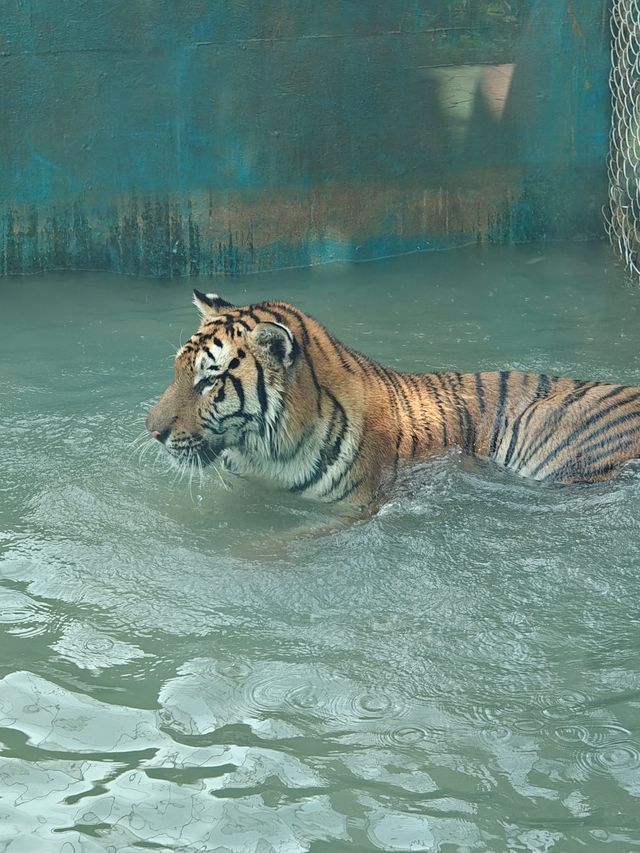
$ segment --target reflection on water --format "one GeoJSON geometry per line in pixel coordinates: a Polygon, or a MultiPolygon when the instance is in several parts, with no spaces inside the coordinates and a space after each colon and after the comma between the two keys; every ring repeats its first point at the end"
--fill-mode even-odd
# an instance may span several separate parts
{"type": "MultiPolygon", "coordinates": [[[[98,276],[46,277],[5,291],[2,315],[0,492],[0,851],[182,850],[187,851],[517,851],[628,851],[640,845],[640,535],[640,482],[636,471],[596,487],[551,489],[452,453],[408,471],[379,515],[323,539],[278,546],[287,531],[326,520],[330,510],[242,480],[224,490],[213,472],[193,483],[176,482],[163,463],[134,452],[146,408],[170,377],[172,353],[196,326],[187,282],[168,284],[98,276]],[[47,321],[33,317],[32,304],[46,298],[51,307],[47,321]]],[[[224,295],[245,302],[269,296],[289,299],[323,320],[344,340],[399,368],[525,368],[640,384],[637,293],[627,287],[603,247],[573,246],[469,251],[227,282],[224,295]]]]}

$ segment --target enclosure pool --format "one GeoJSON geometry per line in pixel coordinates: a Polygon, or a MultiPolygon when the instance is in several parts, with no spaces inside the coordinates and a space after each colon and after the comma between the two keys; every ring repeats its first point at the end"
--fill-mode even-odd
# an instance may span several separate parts
{"type": "MultiPolygon", "coordinates": [[[[9,853],[160,850],[278,853],[361,851],[605,851],[625,853],[640,845],[640,476],[631,468],[615,482],[587,487],[545,487],[453,453],[415,467],[376,516],[321,539],[288,542],[289,532],[324,521],[330,510],[255,483],[207,472],[204,479],[179,480],[153,452],[137,452],[146,410],[170,381],[174,352],[198,325],[187,280],[162,282],[86,273],[4,281],[0,316],[0,677],[0,849],[9,853]]],[[[468,249],[358,265],[339,265],[213,282],[223,297],[241,304],[268,298],[286,299],[314,315],[345,342],[401,370],[521,368],[640,385],[640,299],[603,244],[468,249]]]]}

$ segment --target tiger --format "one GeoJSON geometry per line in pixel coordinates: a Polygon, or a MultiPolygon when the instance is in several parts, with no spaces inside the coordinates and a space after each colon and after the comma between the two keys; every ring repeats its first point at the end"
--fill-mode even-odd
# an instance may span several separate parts
{"type": "Polygon", "coordinates": [[[454,447],[522,476],[547,483],[591,483],[609,479],[627,462],[640,457],[640,387],[511,370],[464,373],[453,371],[414,373],[395,371],[343,343],[313,317],[284,301],[265,301],[240,308],[218,296],[195,290],[193,300],[202,317],[198,330],[176,353],[174,380],[146,416],[146,429],[176,463],[189,467],[216,462],[235,474],[269,480],[293,493],[342,506],[374,511],[391,491],[401,466],[429,459],[454,447]]]}

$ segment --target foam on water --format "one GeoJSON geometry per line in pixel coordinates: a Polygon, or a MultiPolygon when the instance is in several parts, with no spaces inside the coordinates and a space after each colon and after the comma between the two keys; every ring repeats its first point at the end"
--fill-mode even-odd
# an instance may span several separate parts
{"type": "MultiPolygon", "coordinates": [[[[291,532],[330,520],[331,510],[252,482],[230,480],[226,490],[213,470],[194,482],[178,482],[162,460],[135,452],[146,409],[170,379],[172,354],[196,326],[188,282],[161,283],[97,275],[60,276],[5,282],[2,300],[0,364],[0,851],[135,851],[142,845],[161,850],[296,853],[300,851],[579,851],[599,849],[623,853],[640,846],[640,478],[632,468],[615,482],[587,488],[548,488],[452,453],[406,471],[380,514],[321,539],[289,541],[291,532]]],[[[269,297],[291,300],[323,321],[343,340],[402,370],[519,368],[640,384],[639,293],[628,287],[603,246],[576,246],[461,251],[352,267],[342,266],[222,282],[223,296],[243,303],[269,297]]]]}

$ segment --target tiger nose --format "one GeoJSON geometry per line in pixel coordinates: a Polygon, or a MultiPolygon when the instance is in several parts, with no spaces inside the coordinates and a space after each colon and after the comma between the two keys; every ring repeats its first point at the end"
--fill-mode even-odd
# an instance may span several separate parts
{"type": "Polygon", "coordinates": [[[162,398],[160,403],[155,405],[147,414],[145,421],[145,425],[148,432],[151,437],[163,444],[166,442],[170,435],[172,426],[176,419],[168,414],[162,404],[162,398]]]}

